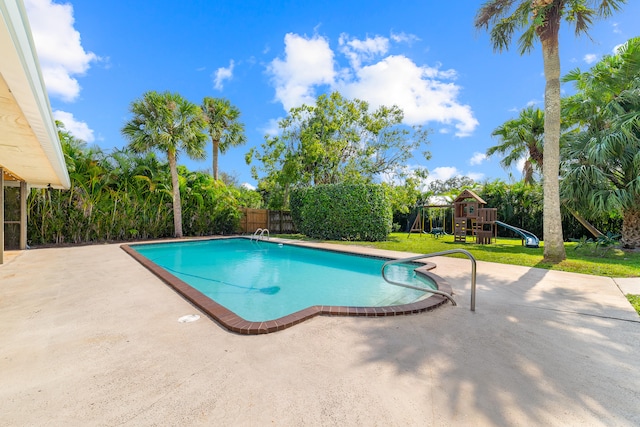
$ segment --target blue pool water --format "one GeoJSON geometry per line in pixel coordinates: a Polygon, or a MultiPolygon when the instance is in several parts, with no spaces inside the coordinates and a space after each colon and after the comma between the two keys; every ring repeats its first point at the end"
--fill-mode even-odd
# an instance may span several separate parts
{"type": "MultiPolygon", "coordinates": [[[[314,305],[341,306],[365,306],[374,307],[407,304],[425,296],[423,292],[387,284],[381,277],[381,268],[385,260],[281,244],[237,238],[201,241],[142,245],[132,245],[133,249],[207,296],[248,321],[265,321],[279,318],[314,305]]],[[[387,277],[400,282],[410,283],[435,289],[432,282],[414,274],[415,265],[392,265],[387,268],[387,277]]]]}

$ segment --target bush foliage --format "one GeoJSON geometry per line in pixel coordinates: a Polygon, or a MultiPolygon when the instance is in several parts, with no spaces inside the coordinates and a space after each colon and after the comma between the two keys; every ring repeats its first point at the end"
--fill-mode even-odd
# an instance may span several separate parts
{"type": "Polygon", "coordinates": [[[390,203],[382,186],[371,184],[337,184],[300,188],[292,191],[290,205],[294,222],[301,233],[313,238],[333,240],[345,240],[378,241],[385,240],[391,231],[392,215],[390,203]]]}
{"type": "MultiPolygon", "coordinates": [[[[544,240],[542,221],[543,217],[543,194],[541,185],[528,185],[522,182],[508,184],[499,180],[484,183],[482,188],[476,191],[487,203],[487,207],[494,207],[498,209],[498,219],[503,222],[529,231],[544,240]]],[[[588,219],[591,224],[604,233],[620,230],[621,220],[618,215],[600,214],[582,211],[581,214],[588,219]]],[[[589,234],[588,230],[584,228],[563,206],[562,213],[562,226],[565,239],[578,238],[589,234]]],[[[508,237],[516,237],[509,231],[499,226],[498,231],[499,236],[508,237]]]]}
{"type": "MultiPolygon", "coordinates": [[[[88,149],[79,142],[62,138],[62,144],[71,181],[71,188],[66,191],[46,189],[32,189],[28,199],[28,244],[33,245],[70,243],[74,244],[170,237],[174,234],[173,223],[172,194],[170,190],[170,177],[168,164],[157,159],[153,153],[142,155],[123,150],[107,155],[96,149],[88,149]]],[[[192,172],[182,166],[178,167],[184,235],[195,236],[232,233],[237,230],[241,213],[239,208],[243,206],[258,207],[261,198],[257,192],[232,187],[201,172],[192,172]]]]}

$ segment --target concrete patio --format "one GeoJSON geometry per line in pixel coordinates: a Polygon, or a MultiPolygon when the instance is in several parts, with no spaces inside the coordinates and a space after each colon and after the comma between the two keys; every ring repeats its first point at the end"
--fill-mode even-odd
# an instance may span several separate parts
{"type": "MultiPolygon", "coordinates": [[[[245,337],[230,333],[205,316],[192,323],[178,323],[179,317],[200,312],[121,250],[118,244],[8,252],[0,276],[0,426],[172,425],[279,426],[321,425],[550,426],[640,426],[640,320],[614,279],[479,262],[476,312],[470,312],[469,260],[436,257],[437,273],[453,286],[458,307],[449,305],[420,315],[381,318],[317,317],[278,333],[245,337]]],[[[621,281],[626,286],[636,286],[638,279],[621,281]]]]}

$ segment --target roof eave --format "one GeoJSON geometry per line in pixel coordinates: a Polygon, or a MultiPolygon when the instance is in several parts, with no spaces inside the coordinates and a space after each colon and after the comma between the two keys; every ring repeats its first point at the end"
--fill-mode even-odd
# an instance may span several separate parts
{"type": "Polygon", "coordinates": [[[4,51],[0,71],[24,117],[36,138],[53,171],[49,176],[43,176],[39,179],[22,177],[19,171],[14,171],[28,182],[32,187],[47,187],[63,189],[70,189],[70,180],[52,112],[42,75],[25,8],[21,0],[0,0],[0,10],[4,23],[0,36],[0,42],[4,51]],[[9,66],[10,61],[18,62],[21,67],[9,66]]]}

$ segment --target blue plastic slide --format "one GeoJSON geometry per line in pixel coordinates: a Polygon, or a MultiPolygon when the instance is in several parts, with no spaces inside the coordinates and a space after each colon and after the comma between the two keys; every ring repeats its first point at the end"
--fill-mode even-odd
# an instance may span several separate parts
{"type": "Polygon", "coordinates": [[[516,233],[522,237],[524,246],[530,248],[539,248],[539,240],[537,236],[530,232],[514,226],[509,225],[500,221],[495,221],[496,224],[501,226],[516,233]]]}

